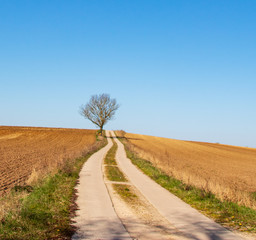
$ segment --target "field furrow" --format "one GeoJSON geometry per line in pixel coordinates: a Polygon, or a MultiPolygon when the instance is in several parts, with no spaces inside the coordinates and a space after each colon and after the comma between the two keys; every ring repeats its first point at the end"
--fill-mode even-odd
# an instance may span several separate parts
{"type": "Polygon", "coordinates": [[[30,177],[33,171],[42,171],[47,172],[56,169],[56,167],[69,159],[77,157],[89,151],[96,143],[95,130],[70,129],[52,128],[20,127],[8,127],[2,126],[0,129],[0,195],[7,191],[16,185],[20,185],[25,184],[30,177]]]}

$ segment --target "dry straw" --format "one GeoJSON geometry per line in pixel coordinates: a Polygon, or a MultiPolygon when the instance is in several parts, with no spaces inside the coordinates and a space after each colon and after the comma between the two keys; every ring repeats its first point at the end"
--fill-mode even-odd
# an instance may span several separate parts
{"type": "Polygon", "coordinates": [[[256,209],[256,201],[252,194],[256,192],[256,182],[253,180],[256,175],[256,149],[237,147],[218,144],[185,141],[133,134],[124,134],[130,143],[129,146],[132,151],[136,152],[139,157],[151,161],[157,167],[164,171],[165,173],[174,177],[189,185],[197,187],[214,194],[222,200],[232,201],[256,209]]]}

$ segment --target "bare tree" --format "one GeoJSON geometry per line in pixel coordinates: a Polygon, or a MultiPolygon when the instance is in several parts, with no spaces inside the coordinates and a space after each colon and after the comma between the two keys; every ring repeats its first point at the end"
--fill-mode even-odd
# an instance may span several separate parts
{"type": "Polygon", "coordinates": [[[94,95],[92,96],[87,104],[81,106],[80,111],[81,115],[83,116],[99,127],[100,127],[100,132],[102,136],[103,125],[104,126],[109,120],[113,119],[115,113],[119,106],[116,101],[116,99],[111,99],[109,95],[107,94],[101,94],[99,95],[94,95]]]}

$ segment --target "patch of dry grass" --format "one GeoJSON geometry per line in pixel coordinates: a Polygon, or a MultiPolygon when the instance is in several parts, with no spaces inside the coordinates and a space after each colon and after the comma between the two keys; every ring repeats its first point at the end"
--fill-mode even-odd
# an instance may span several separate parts
{"type": "Polygon", "coordinates": [[[6,195],[2,198],[0,198],[0,221],[4,221],[4,217],[11,211],[15,212],[19,212],[21,208],[22,204],[22,199],[24,199],[29,193],[25,191],[22,191],[18,193],[10,193],[6,195]]]}
{"type": "Polygon", "coordinates": [[[139,200],[138,199],[137,195],[134,192],[131,186],[130,185],[120,184],[114,184],[112,185],[114,189],[123,199],[129,203],[138,205],[139,200]]]}
{"type": "Polygon", "coordinates": [[[191,185],[212,193],[222,200],[232,201],[249,207],[256,208],[255,194],[256,190],[256,181],[254,181],[256,174],[256,149],[231,146],[218,144],[187,141],[177,140],[157,137],[126,133],[125,136],[130,143],[129,147],[133,151],[141,158],[149,160],[158,168],[162,169],[165,173],[175,178],[180,180],[186,184],[191,185]]]}

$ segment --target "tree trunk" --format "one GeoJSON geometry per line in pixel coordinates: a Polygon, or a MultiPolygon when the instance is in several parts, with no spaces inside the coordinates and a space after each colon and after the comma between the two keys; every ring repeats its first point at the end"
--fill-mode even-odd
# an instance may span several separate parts
{"type": "Polygon", "coordinates": [[[103,134],[103,126],[100,127],[100,133],[102,137],[103,134]]]}

